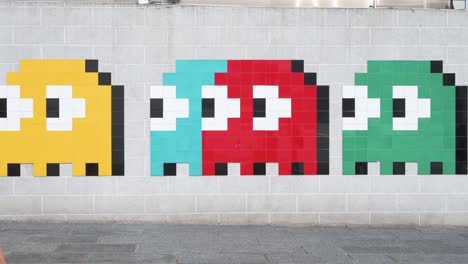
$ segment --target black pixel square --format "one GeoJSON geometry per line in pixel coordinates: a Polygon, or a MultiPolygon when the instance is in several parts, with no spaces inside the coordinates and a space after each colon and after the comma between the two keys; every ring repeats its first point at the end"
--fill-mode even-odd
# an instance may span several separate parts
{"type": "Polygon", "coordinates": [[[10,176],[15,177],[20,176],[21,172],[20,168],[20,164],[14,163],[12,163],[7,165],[7,176],[10,176]]]}
{"type": "Polygon", "coordinates": [[[253,101],[253,117],[266,117],[266,99],[260,98],[254,98],[253,101]]]}
{"type": "Polygon", "coordinates": [[[111,85],[111,73],[101,72],[99,73],[98,74],[98,84],[101,85],[111,85]]]}
{"type": "Polygon", "coordinates": [[[112,163],[112,175],[115,176],[124,176],[125,170],[124,163],[122,162],[120,163],[112,163]]]}
{"type": "Polygon", "coordinates": [[[150,99],[150,117],[153,118],[163,118],[163,109],[164,111],[163,104],[163,99],[150,99]]]}
{"type": "Polygon", "coordinates": [[[431,66],[430,64],[431,69],[431,73],[442,73],[443,71],[443,62],[441,61],[431,61],[431,66]]]}
{"type": "Polygon", "coordinates": [[[404,175],[406,171],[405,162],[393,162],[393,174],[396,175],[404,175]]]}
{"type": "Polygon", "coordinates": [[[224,176],[228,175],[228,164],[226,163],[215,163],[215,175],[220,175],[224,176]]]}
{"type": "Polygon", "coordinates": [[[58,118],[60,117],[59,100],[58,98],[47,98],[46,101],[46,117],[49,118],[58,118]]]}
{"type": "Polygon", "coordinates": [[[355,174],[358,175],[367,175],[368,173],[368,163],[366,162],[356,162],[355,165],[355,174]]]}
{"type": "Polygon", "coordinates": [[[317,175],[328,175],[329,173],[329,163],[327,162],[318,162],[317,165],[317,175]]]}
{"type": "Polygon", "coordinates": [[[60,176],[60,167],[59,163],[47,163],[47,176],[60,176]]]}
{"type": "Polygon", "coordinates": [[[433,174],[443,174],[443,162],[431,162],[430,165],[430,173],[433,174]]]}
{"type": "Polygon", "coordinates": [[[405,116],[405,99],[395,98],[397,99],[393,99],[393,117],[398,118],[404,118],[405,116]]]}
{"type": "Polygon", "coordinates": [[[304,163],[300,162],[293,162],[291,165],[291,175],[304,175],[304,163]]]}
{"type": "Polygon", "coordinates": [[[342,102],[342,116],[346,118],[347,117],[355,117],[355,99],[353,98],[344,98],[342,102]]]}
{"type": "Polygon", "coordinates": [[[98,60],[86,60],[85,63],[85,72],[98,72],[98,60]]]}
{"type": "Polygon", "coordinates": [[[317,86],[317,98],[320,99],[326,99],[328,103],[329,97],[329,86],[325,86],[321,85],[319,86],[317,86]]]}
{"type": "Polygon", "coordinates": [[[177,174],[177,164],[175,163],[164,163],[164,176],[176,176],[177,174]]]}
{"type": "Polygon", "coordinates": [[[0,98],[0,118],[7,118],[7,99],[5,98],[0,98]]]}
{"type": "Polygon", "coordinates": [[[86,176],[98,176],[99,174],[99,167],[98,163],[86,163],[86,176]]]}
{"type": "Polygon", "coordinates": [[[124,86],[120,85],[112,85],[111,90],[112,94],[112,98],[115,99],[124,99],[125,97],[124,86]]]}
{"type": "Polygon", "coordinates": [[[317,84],[317,80],[316,73],[304,73],[304,84],[307,85],[315,85],[317,84]]]}
{"type": "Polygon", "coordinates": [[[302,60],[292,60],[291,63],[291,71],[294,72],[304,72],[304,61],[302,60]]]}
{"type": "Polygon", "coordinates": [[[446,86],[455,86],[455,74],[453,73],[446,73],[444,74],[443,75],[443,85],[446,86]]]}
{"type": "Polygon", "coordinates": [[[214,118],[215,116],[215,99],[213,98],[203,98],[202,101],[202,117],[205,118],[214,118]]]}
{"type": "Polygon", "coordinates": [[[253,166],[253,174],[256,175],[266,175],[266,163],[254,163],[253,166]]]}

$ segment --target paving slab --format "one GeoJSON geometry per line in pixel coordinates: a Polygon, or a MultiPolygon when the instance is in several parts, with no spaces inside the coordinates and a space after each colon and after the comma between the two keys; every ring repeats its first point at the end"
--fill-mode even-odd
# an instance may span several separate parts
{"type": "Polygon", "coordinates": [[[188,225],[116,224],[53,224],[23,223],[0,223],[0,243],[9,264],[78,263],[95,263],[182,264],[210,263],[223,264],[311,264],[377,264],[409,263],[414,264],[468,264],[468,228],[415,228],[405,227],[399,228],[303,227],[257,226],[188,225]]]}

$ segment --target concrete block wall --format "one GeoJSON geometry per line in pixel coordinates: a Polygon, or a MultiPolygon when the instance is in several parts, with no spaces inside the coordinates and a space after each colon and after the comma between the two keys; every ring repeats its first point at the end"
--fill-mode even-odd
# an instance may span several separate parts
{"type": "Polygon", "coordinates": [[[411,176],[382,176],[377,174],[350,176],[341,176],[341,109],[341,85],[354,83],[354,72],[366,72],[367,60],[425,59],[430,60],[443,60],[446,71],[456,73],[457,85],[468,85],[468,13],[464,11],[442,10],[352,9],[296,9],[194,6],[139,6],[132,4],[99,4],[65,1],[52,2],[2,1],[0,5],[0,84],[5,84],[5,72],[17,71],[19,59],[62,58],[99,59],[101,71],[112,71],[112,83],[125,85],[126,172],[124,177],[40,177],[0,178],[0,221],[66,221],[141,222],[205,224],[358,225],[468,225],[468,176],[437,175],[411,176]],[[331,174],[326,176],[206,177],[150,177],[149,158],[149,86],[161,84],[162,72],[173,72],[176,59],[304,59],[306,71],[317,72],[319,84],[330,85],[330,148],[331,174]]]}

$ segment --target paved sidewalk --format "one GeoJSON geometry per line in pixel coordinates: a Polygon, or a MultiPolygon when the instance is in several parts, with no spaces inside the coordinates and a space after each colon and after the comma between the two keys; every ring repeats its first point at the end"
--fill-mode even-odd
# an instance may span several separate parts
{"type": "Polygon", "coordinates": [[[444,264],[453,263],[464,264],[468,263],[468,228],[451,229],[447,228],[312,228],[259,226],[191,226],[135,224],[131,225],[107,224],[0,224],[0,246],[4,251],[8,264],[21,263],[158,263],[211,263],[215,264],[230,263],[262,264],[285,263],[367,263],[376,264],[405,263],[444,264]]]}

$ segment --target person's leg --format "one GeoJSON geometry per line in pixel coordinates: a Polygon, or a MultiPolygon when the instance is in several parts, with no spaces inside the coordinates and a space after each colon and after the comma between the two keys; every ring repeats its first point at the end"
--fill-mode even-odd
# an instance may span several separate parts
{"type": "Polygon", "coordinates": [[[6,264],[6,261],[3,255],[3,252],[1,248],[0,249],[0,264],[6,264]]]}

